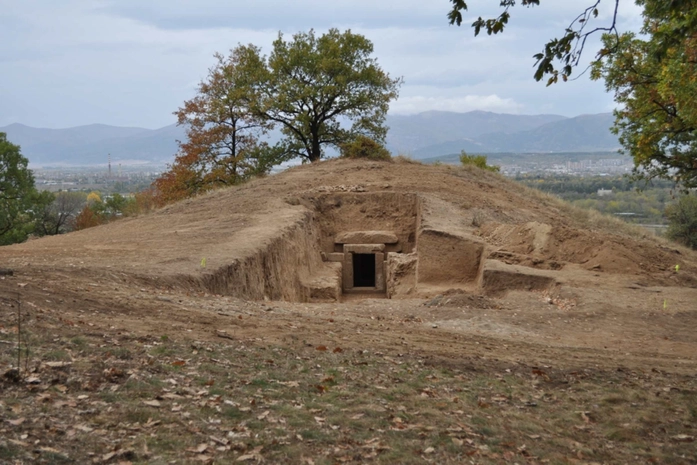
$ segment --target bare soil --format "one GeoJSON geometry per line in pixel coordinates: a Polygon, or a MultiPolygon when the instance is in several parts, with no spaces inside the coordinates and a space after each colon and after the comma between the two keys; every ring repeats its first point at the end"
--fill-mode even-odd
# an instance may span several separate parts
{"type": "MultiPolygon", "coordinates": [[[[497,175],[471,170],[417,164],[336,160],[295,168],[281,174],[172,205],[154,213],[71,234],[0,248],[0,266],[15,272],[0,279],[0,463],[228,463],[232,462],[309,463],[697,463],[697,254],[650,237],[629,233],[614,223],[601,229],[553,199],[530,191],[497,175]],[[334,303],[308,303],[289,290],[322,266],[312,263],[294,275],[290,255],[259,252],[311,240],[321,244],[326,230],[296,229],[332,193],[416,193],[426,198],[431,217],[483,240],[490,260],[551,275],[555,285],[535,290],[500,288],[493,294],[471,283],[463,286],[429,285],[400,300],[350,296],[334,303]],[[270,269],[286,270],[275,285],[262,286],[256,299],[249,298],[261,276],[243,275],[252,258],[270,269]],[[21,343],[19,380],[15,377],[18,335],[21,343]]],[[[372,206],[341,219],[349,224],[371,214],[371,226],[403,222],[404,216],[372,206]]]]}

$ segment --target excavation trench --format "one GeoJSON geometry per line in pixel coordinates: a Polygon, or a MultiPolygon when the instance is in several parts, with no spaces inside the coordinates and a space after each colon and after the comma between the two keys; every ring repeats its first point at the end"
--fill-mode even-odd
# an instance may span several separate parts
{"type": "Polygon", "coordinates": [[[388,255],[411,255],[415,250],[417,227],[419,220],[419,198],[414,194],[382,193],[326,193],[306,196],[292,200],[293,204],[303,206],[295,220],[279,229],[273,237],[243,257],[195,280],[209,292],[255,300],[282,300],[303,302],[340,300],[345,293],[365,293],[374,296],[387,296],[387,275],[388,255]]]}
{"type": "Polygon", "coordinates": [[[379,193],[338,192],[308,195],[289,201],[298,208],[297,218],[247,255],[200,278],[200,283],[209,292],[255,300],[281,300],[301,302],[340,301],[346,295],[389,298],[414,296],[419,290],[431,287],[461,288],[478,286],[483,278],[485,244],[464,230],[443,222],[436,212],[442,212],[442,200],[424,198],[415,194],[387,192],[379,193]]]}

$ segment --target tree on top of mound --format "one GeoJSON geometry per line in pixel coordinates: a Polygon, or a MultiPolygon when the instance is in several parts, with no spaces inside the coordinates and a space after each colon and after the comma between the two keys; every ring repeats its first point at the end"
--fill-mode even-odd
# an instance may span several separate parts
{"type": "Polygon", "coordinates": [[[272,125],[251,111],[252,92],[248,84],[250,80],[239,66],[244,54],[257,50],[254,46],[234,49],[227,58],[216,53],[217,64],[209,70],[208,78],[199,84],[197,95],[183,104],[175,114],[178,120],[177,124],[186,127],[187,140],[179,143],[179,151],[174,163],[154,184],[158,203],[163,204],[182,199],[216,187],[236,184],[252,176],[268,172],[271,167],[283,160],[282,154],[259,139],[272,125]]]}
{"type": "Polygon", "coordinates": [[[285,137],[281,144],[286,155],[312,162],[322,159],[326,146],[338,148],[361,135],[383,143],[387,132],[384,122],[390,101],[397,97],[402,78],[393,79],[378,66],[376,59],[372,57],[373,45],[366,37],[347,31],[343,33],[336,29],[330,29],[327,33],[317,37],[313,31],[295,34],[289,42],[280,33],[269,57],[261,56],[256,47],[241,47],[246,49],[243,75],[247,77],[253,90],[252,111],[263,120],[279,126],[285,137]]]}
{"type": "Polygon", "coordinates": [[[321,159],[327,146],[338,148],[363,136],[383,143],[387,130],[384,123],[390,100],[396,98],[401,79],[392,79],[378,65],[372,56],[373,44],[363,36],[334,29],[318,37],[312,32],[295,34],[292,40],[286,41],[280,33],[269,57],[262,56],[260,48],[254,45],[238,46],[227,57],[216,55],[217,63],[199,86],[197,95],[177,111],[178,124],[187,127],[187,140],[179,143],[179,151],[174,163],[154,184],[156,202],[161,205],[182,199],[216,187],[236,184],[253,176],[266,174],[271,167],[291,158],[299,158],[312,162],[321,159]],[[262,139],[273,127],[278,127],[285,138],[272,147],[262,139]]]}

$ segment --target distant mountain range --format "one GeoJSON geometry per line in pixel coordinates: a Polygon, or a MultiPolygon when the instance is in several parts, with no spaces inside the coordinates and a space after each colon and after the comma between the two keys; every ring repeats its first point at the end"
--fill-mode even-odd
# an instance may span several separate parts
{"type": "MultiPolygon", "coordinates": [[[[619,148],[617,137],[608,131],[613,121],[613,114],[607,113],[569,118],[558,115],[517,115],[475,111],[464,113],[431,111],[409,116],[389,115],[386,122],[390,128],[387,139],[387,147],[396,154],[401,153],[419,159],[457,153],[461,151],[486,153],[509,152],[515,153],[538,152],[591,152],[610,151],[619,148]]],[[[172,161],[177,150],[177,140],[185,140],[185,129],[174,124],[155,130],[133,127],[119,127],[97,124],[64,129],[35,128],[16,123],[0,128],[7,135],[9,140],[21,146],[22,152],[34,166],[64,165],[93,165],[106,164],[110,156],[112,162],[125,164],[150,163],[161,165],[172,161]]]]}
{"type": "Polygon", "coordinates": [[[97,124],[64,129],[55,129],[35,128],[19,124],[13,124],[0,128],[0,132],[5,132],[9,141],[21,146],[22,154],[27,157],[32,165],[93,165],[106,164],[110,156],[113,163],[133,164],[146,162],[163,165],[172,161],[177,150],[178,146],[176,141],[186,139],[185,130],[173,124],[156,130],[133,127],[119,127],[97,124]]]}
{"type": "Polygon", "coordinates": [[[616,150],[620,147],[617,136],[609,132],[615,117],[610,113],[585,115],[569,118],[558,115],[515,115],[476,111],[465,113],[437,112],[433,111],[411,116],[389,116],[387,123],[390,128],[387,139],[388,148],[394,152],[407,154],[417,159],[429,158],[456,153],[461,151],[486,153],[573,152],[604,152],[616,150]]]}

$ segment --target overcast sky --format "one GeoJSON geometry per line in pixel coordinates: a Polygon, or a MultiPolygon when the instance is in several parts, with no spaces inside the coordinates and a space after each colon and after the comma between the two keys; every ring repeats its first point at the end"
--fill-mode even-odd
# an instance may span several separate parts
{"type": "MultiPolygon", "coordinates": [[[[525,114],[555,113],[570,116],[611,111],[615,105],[601,82],[591,82],[587,77],[548,88],[533,80],[533,54],[540,52],[545,41],[559,36],[570,20],[592,0],[543,0],[538,8],[514,7],[510,24],[502,36],[475,38],[469,25],[477,16],[497,15],[499,0],[472,0],[463,27],[448,26],[446,15],[451,4],[448,0],[294,0],[289,2],[261,0],[0,0],[0,127],[16,122],[37,127],[62,128],[94,123],[157,128],[176,122],[172,112],[195,93],[197,85],[214,63],[213,53],[225,53],[239,43],[253,43],[268,51],[279,30],[288,35],[313,28],[320,33],[334,27],[364,34],[374,43],[377,61],[392,77],[404,77],[399,99],[391,104],[392,114],[411,114],[429,110],[465,111],[476,110],[525,114]]],[[[621,0],[620,28],[636,30],[640,23],[640,11],[631,0],[621,0]]],[[[598,26],[607,24],[614,1],[602,0],[598,26]]],[[[597,49],[591,42],[585,56],[590,59],[597,49]]]]}

